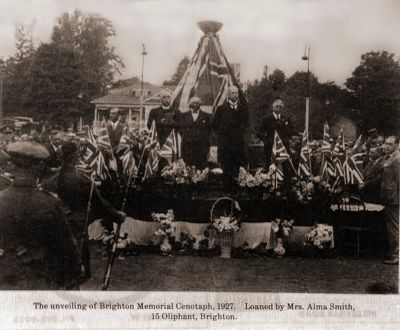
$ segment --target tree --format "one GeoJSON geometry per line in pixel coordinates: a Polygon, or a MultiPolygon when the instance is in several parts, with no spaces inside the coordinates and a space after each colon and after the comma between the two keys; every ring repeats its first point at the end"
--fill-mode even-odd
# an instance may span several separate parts
{"type": "Polygon", "coordinates": [[[81,81],[79,56],[72,50],[53,44],[42,44],[38,49],[31,67],[28,85],[30,86],[29,95],[30,104],[29,105],[30,113],[34,118],[67,123],[76,122],[79,120],[80,108],[80,103],[78,98],[81,88],[81,81]]]}
{"type": "Polygon", "coordinates": [[[176,71],[170,79],[163,82],[163,85],[168,86],[168,85],[173,86],[178,85],[180,81],[187,69],[190,62],[189,58],[186,55],[179,63],[177,67],[176,71]]]}
{"type": "Polygon", "coordinates": [[[372,51],[362,55],[360,64],[353,72],[351,77],[347,79],[345,84],[349,91],[352,97],[352,104],[355,109],[356,119],[362,126],[362,130],[365,131],[372,128],[376,128],[385,134],[398,134],[398,130],[400,126],[400,63],[394,59],[394,54],[385,51],[377,52],[372,51]]]}
{"type": "Polygon", "coordinates": [[[111,21],[105,18],[95,14],[83,14],[80,10],[76,10],[72,13],[64,13],[57,21],[57,25],[54,27],[51,39],[54,44],[59,48],[64,48],[75,53],[79,64],[78,69],[81,79],[80,92],[82,95],[84,110],[88,110],[90,106],[89,103],[93,98],[103,95],[111,88],[115,77],[124,66],[123,62],[109,43],[110,38],[115,37],[115,30],[111,21]]]}
{"type": "Polygon", "coordinates": [[[16,37],[15,45],[16,53],[5,61],[3,61],[2,70],[4,76],[3,83],[3,101],[4,111],[6,115],[10,115],[11,113],[24,115],[28,114],[26,108],[28,101],[29,86],[27,82],[29,79],[30,67],[36,51],[33,40],[33,26],[16,25],[15,39],[16,37]]]}

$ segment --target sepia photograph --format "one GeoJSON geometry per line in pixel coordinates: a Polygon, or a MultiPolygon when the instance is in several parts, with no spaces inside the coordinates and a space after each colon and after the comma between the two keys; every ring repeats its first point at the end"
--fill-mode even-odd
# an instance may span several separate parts
{"type": "MultiPolygon", "coordinates": [[[[399,306],[400,72],[400,3],[395,0],[324,0],[242,1],[122,0],[118,1],[40,0],[22,1],[0,0],[0,300],[2,305],[23,294],[32,320],[16,313],[6,329],[41,328],[57,321],[57,329],[72,320],[75,327],[86,314],[87,327],[104,328],[91,322],[101,313],[122,314],[135,320],[128,328],[197,327],[258,328],[271,316],[270,326],[296,327],[280,315],[293,314],[306,329],[314,319],[321,326],[347,316],[355,322],[371,317],[370,327],[386,314],[388,327],[400,322],[395,316],[399,306]],[[69,312],[65,318],[50,319],[62,310],[69,312]]],[[[13,309],[0,308],[0,316],[13,309]]]]}

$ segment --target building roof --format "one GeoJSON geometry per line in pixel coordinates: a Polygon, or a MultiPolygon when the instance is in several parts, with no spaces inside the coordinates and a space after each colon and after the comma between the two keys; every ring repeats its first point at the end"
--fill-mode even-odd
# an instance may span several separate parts
{"type": "MultiPolygon", "coordinates": [[[[98,106],[139,106],[140,104],[140,97],[141,83],[136,83],[129,86],[112,90],[108,94],[95,99],[89,102],[98,106]]],[[[144,104],[160,104],[160,100],[158,94],[164,89],[169,89],[172,93],[171,86],[166,87],[162,86],[157,86],[150,83],[144,82],[143,88],[144,94],[144,104]]]]}

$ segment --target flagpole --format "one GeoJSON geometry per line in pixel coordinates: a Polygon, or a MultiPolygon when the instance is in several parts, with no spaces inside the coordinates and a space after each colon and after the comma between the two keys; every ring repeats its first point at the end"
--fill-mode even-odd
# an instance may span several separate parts
{"type": "Polygon", "coordinates": [[[305,51],[302,60],[307,61],[307,77],[306,102],[305,121],[305,129],[307,132],[309,137],[310,137],[309,126],[309,121],[310,101],[310,53],[310,46],[308,46],[308,52],[305,46],[305,51]]]}
{"type": "Polygon", "coordinates": [[[143,110],[143,102],[144,104],[143,97],[144,78],[144,56],[148,54],[145,48],[144,42],[142,45],[142,54],[141,52],[142,58],[142,64],[141,81],[140,100],[140,108],[139,119],[140,123],[139,124],[141,129],[143,127],[144,119],[145,121],[143,110]]]}

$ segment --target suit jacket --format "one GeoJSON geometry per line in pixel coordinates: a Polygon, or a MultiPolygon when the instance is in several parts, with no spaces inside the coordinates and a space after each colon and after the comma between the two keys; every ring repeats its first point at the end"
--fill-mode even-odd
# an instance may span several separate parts
{"type": "Polygon", "coordinates": [[[274,138],[275,131],[276,131],[287,149],[289,153],[289,139],[291,138],[293,131],[292,125],[290,119],[282,114],[281,115],[279,120],[275,119],[274,115],[273,114],[266,116],[262,119],[262,123],[259,129],[259,137],[263,140],[265,149],[269,152],[272,147],[274,138]]]}
{"type": "Polygon", "coordinates": [[[113,152],[115,152],[119,144],[125,125],[119,121],[118,122],[116,128],[114,129],[111,123],[111,121],[110,120],[107,124],[107,128],[110,139],[112,150],[113,148],[113,152]]]}
{"type": "Polygon", "coordinates": [[[49,144],[46,145],[47,150],[48,150],[50,155],[49,156],[46,160],[45,163],[47,167],[52,168],[56,168],[60,166],[62,164],[59,153],[55,150],[53,145],[49,143],[49,144]]]}
{"type": "Polygon", "coordinates": [[[367,202],[373,202],[378,203],[380,202],[379,195],[383,172],[383,165],[385,160],[383,156],[375,160],[371,160],[366,166],[364,170],[364,187],[362,191],[363,198],[367,202]]]}
{"type": "Polygon", "coordinates": [[[176,129],[176,123],[179,112],[175,109],[171,107],[169,111],[164,110],[161,105],[160,107],[155,108],[150,111],[147,123],[147,127],[150,129],[153,121],[155,121],[156,129],[159,141],[161,147],[165,141],[168,137],[172,130],[172,129],[176,129]]]}
{"type": "Polygon", "coordinates": [[[214,130],[217,134],[218,142],[217,142],[219,149],[234,149],[239,147],[243,147],[245,143],[245,131],[249,124],[249,116],[247,106],[239,103],[236,110],[231,109],[229,102],[225,102],[215,110],[214,117],[213,116],[212,126],[214,130]]]}
{"type": "Polygon", "coordinates": [[[196,121],[193,120],[192,112],[188,111],[179,115],[177,120],[178,126],[178,131],[182,138],[182,143],[181,147],[182,157],[186,164],[195,166],[200,169],[206,165],[210,144],[211,116],[204,111],[200,110],[196,121]]]}
{"type": "Polygon", "coordinates": [[[400,151],[396,150],[390,155],[389,159],[385,160],[383,164],[383,172],[381,188],[380,194],[381,198],[383,204],[388,205],[399,205],[399,196],[400,174],[400,151]]]}

